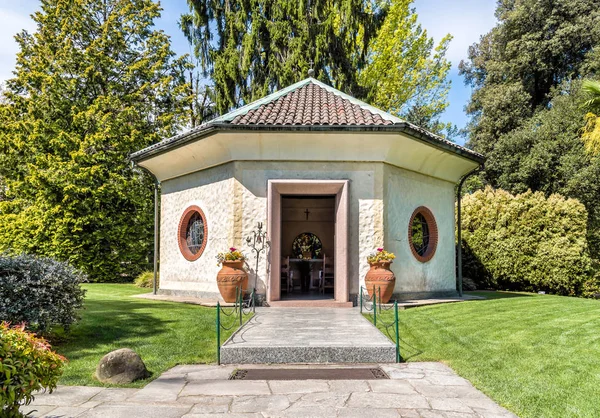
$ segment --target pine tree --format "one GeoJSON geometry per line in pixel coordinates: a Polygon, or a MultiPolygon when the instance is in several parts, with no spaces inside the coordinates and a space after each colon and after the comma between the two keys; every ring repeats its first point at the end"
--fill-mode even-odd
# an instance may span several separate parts
{"type": "Polygon", "coordinates": [[[38,27],[34,33],[22,32],[16,36],[20,49],[14,78],[7,82],[6,103],[0,105],[0,176],[4,183],[4,192],[0,204],[0,250],[34,253],[66,260],[87,273],[92,280],[124,280],[146,267],[152,246],[152,184],[148,176],[132,168],[127,158],[129,154],[174,133],[184,121],[182,117],[188,98],[188,88],[184,79],[184,61],[175,58],[167,35],[153,28],[153,22],[160,14],[160,7],[150,0],[41,0],[41,10],[32,16],[38,27]]]}

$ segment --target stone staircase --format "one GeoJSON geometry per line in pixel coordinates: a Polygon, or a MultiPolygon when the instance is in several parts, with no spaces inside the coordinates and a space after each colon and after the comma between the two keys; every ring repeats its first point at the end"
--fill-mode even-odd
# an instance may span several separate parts
{"type": "Polygon", "coordinates": [[[257,364],[275,363],[280,364],[307,363],[395,363],[395,345],[366,319],[362,316],[357,308],[341,309],[321,307],[309,308],[296,308],[290,307],[270,308],[257,308],[256,315],[226,341],[221,348],[221,364],[257,364]]]}

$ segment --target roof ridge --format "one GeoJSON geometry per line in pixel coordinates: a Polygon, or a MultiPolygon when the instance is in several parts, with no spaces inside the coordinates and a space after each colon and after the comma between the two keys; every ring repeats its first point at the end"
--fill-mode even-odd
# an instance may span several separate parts
{"type": "Polygon", "coordinates": [[[406,121],[371,105],[361,100],[355,98],[335,88],[312,77],[309,77],[270,94],[260,99],[254,101],[239,108],[206,122],[206,123],[225,122],[231,122],[238,116],[242,116],[255,109],[273,102],[290,94],[311,83],[357,106],[394,123],[401,123],[406,121]]]}
{"type": "Polygon", "coordinates": [[[206,122],[206,123],[221,122],[228,122],[234,119],[238,116],[246,114],[250,111],[279,99],[300,88],[311,82],[311,78],[309,77],[270,94],[260,99],[256,100],[237,109],[231,111],[223,115],[206,122]]]}
{"type": "Polygon", "coordinates": [[[391,121],[395,123],[401,123],[406,121],[380,109],[345,93],[329,85],[311,77],[306,80],[308,80],[331,93],[344,99],[362,108],[363,109],[380,116],[384,119],[391,121]]]}

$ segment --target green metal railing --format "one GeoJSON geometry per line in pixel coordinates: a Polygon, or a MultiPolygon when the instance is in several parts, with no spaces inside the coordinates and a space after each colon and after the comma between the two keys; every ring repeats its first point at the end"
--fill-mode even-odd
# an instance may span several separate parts
{"type": "Polygon", "coordinates": [[[395,342],[396,348],[396,361],[397,363],[401,362],[400,342],[398,304],[396,299],[393,304],[381,304],[381,288],[373,286],[371,296],[365,287],[361,286],[360,290],[359,301],[361,314],[365,313],[372,316],[372,322],[377,327],[379,322],[379,328],[383,327],[385,333],[391,340],[395,342]],[[393,322],[389,322],[385,321],[381,311],[388,311],[393,309],[394,313],[394,318],[393,322]]]}
{"type": "Polygon", "coordinates": [[[250,316],[255,313],[256,302],[255,299],[255,290],[250,291],[248,299],[244,299],[244,293],[248,294],[240,287],[236,287],[236,301],[234,306],[230,307],[222,307],[219,301],[217,301],[216,312],[216,332],[217,354],[217,365],[221,364],[220,358],[221,342],[221,330],[229,331],[237,326],[238,328],[242,326],[244,322],[244,318],[250,316]],[[221,319],[221,315],[232,318],[231,325],[227,326],[224,325],[221,319]]]}

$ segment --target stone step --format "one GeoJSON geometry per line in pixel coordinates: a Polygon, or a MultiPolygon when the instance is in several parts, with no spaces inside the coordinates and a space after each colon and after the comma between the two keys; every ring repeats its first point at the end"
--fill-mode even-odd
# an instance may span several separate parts
{"type": "Polygon", "coordinates": [[[393,363],[395,359],[395,345],[365,318],[360,313],[358,308],[338,309],[321,307],[303,308],[284,307],[278,308],[257,308],[255,316],[229,338],[221,348],[221,362],[226,364],[309,363],[393,363]]]}
{"type": "Polygon", "coordinates": [[[275,308],[280,307],[287,307],[310,308],[318,307],[325,308],[353,308],[353,302],[337,302],[334,300],[280,300],[278,301],[273,301],[269,302],[270,306],[275,308]]]}
{"type": "Polygon", "coordinates": [[[395,347],[390,345],[380,346],[314,346],[308,347],[304,346],[290,347],[274,346],[252,347],[238,347],[225,345],[221,350],[221,364],[312,364],[335,363],[394,363],[396,359],[395,347]]]}

